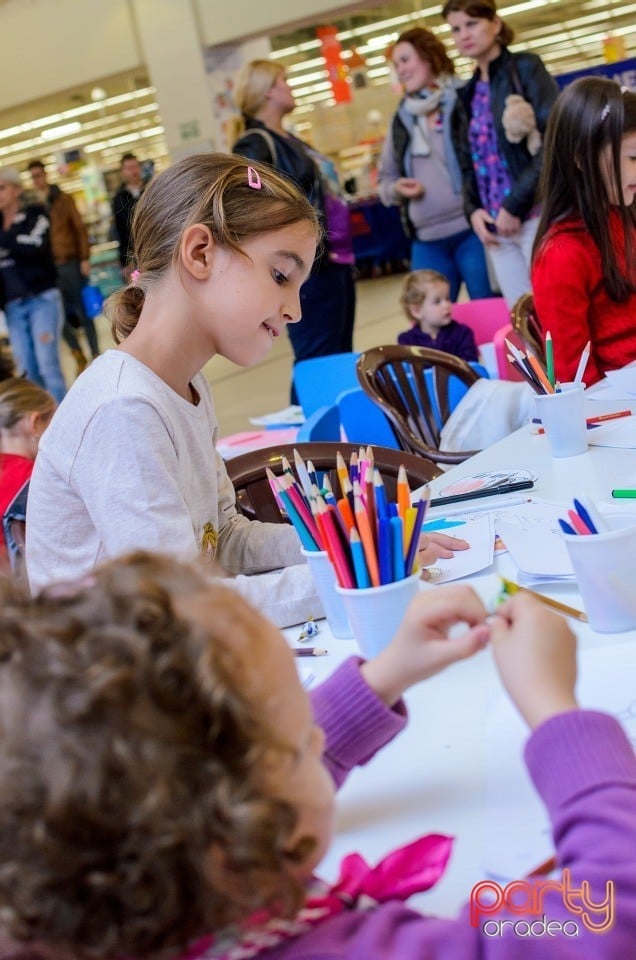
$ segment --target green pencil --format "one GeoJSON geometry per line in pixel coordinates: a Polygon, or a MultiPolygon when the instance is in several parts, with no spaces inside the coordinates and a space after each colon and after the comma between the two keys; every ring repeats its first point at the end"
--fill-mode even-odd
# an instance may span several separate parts
{"type": "Polygon", "coordinates": [[[636,499],[636,489],[613,489],[612,492],[612,497],[622,499],[636,499]]]}
{"type": "Polygon", "coordinates": [[[546,371],[548,379],[551,385],[555,387],[555,376],[554,363],[553,344],[551,334],[548,330],[545,337],[546,367],[546,371]]]}

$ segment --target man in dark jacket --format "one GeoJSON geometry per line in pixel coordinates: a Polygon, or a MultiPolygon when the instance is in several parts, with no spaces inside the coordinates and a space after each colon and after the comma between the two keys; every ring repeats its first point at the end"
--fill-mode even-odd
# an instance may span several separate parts
{"type": "Polygon", "coordinates": [[[56,287],[56,273],[49,242],[49,220],[45,208],[38,205],[24,206],[21,201],[22,187],[19,172],[14,167],[0,167],[0,306],[5,312],[11,345],[17,365],[28,378],[46,389],[59,401],[63,398],[66,388],[59,361],[58,340],[63,317],[61,297],[56,287]]]}
{"type": "Polygon", "coordinates": [[[65,321],[62,334],[76,361],[79,375],[88,364],[75,331],[80,326],[84,328],[93,359],[100,353],[93,319],[86,316],[82,300],[82,288],[88,279],[90,272],[88,232],[72,197],[57,186],[49,184],[43,162],[34,159],[28,166],[34,189],[42,195],[48,210],[50,222],[50,242],[57,273],[57,284],[62,296],[65,313],[65,321]]]}
{"type": "Polygon", "coordinates": [[[135,208],[144,186],[141,174],[141,168],[138,160],[134,154],[126,152],[121,159],[120,172],[122,182],[112,201],[112,207],[119,244],[119,255],[123,278],[128,283],[134,265],[132,261],[131,230],[132,220],[135,208]]]}

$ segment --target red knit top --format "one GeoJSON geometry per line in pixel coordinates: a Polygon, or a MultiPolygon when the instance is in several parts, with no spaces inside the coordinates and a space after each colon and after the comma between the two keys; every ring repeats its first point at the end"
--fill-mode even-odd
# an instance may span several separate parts
{"type": "MultiPolygon", "coordinates": [[[[547,232],[533,263],[531,275],[535,308],[544,333],[549,331],[552,335],[556,378],[565,382],[573,380],[583,348],[591,341],[590,359],[583,377],[588,386],[601,379],[607,370],[619,369],[636,358],[636,292],[626,302],[618,303],[609,297],[603,278],[600,252],[581,220],[570,220],[552,226],[547,232]]],[[[625,271],[625,239],[621,221],[616,210],[612,212],[609,225],[618,262],[625,271]]],[[[632,274],[636,277],[636,263],[631,263],[632,274]]],[[[636,255],[636,230],[632,250],[636,255]]]]}
{"type": "MultiPolygon", "coordinates": [[[[4,515],[7,509],[23,486],[25,482],[29,480],[34,467],[34,460],[15,454],[0,454],[0,519],[4,515]]],[[[7,550],[3,530],[0,522],[0,569],[7,565],[7,550]]]]}

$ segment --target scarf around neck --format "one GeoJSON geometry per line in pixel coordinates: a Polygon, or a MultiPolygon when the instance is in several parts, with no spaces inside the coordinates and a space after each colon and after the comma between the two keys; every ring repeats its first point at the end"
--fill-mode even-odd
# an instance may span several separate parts
{"type": "Polygon", "coordinates": [[[441,102],[452,79],[445,75],[440,75],[435,84],[435,89],[425,89],[416,96],[406,96],[403,101],[403,105],[406,111],[414,117],[414,123],[411,138],[411,153],[415,156],[429,156],[431,152],[430,133],[430,128],[425,118],[434,112],[440,109],[441,102]]]}

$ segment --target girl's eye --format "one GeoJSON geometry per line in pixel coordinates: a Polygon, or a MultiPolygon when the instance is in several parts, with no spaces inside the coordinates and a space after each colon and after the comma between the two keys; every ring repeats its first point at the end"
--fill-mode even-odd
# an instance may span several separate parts
{"type": "Polygon", "coordinates": [[[279,271],[275,269],[272,273],[276,283],[281,285],[287,282],[288,278],[284,274],[279,271]]]}

